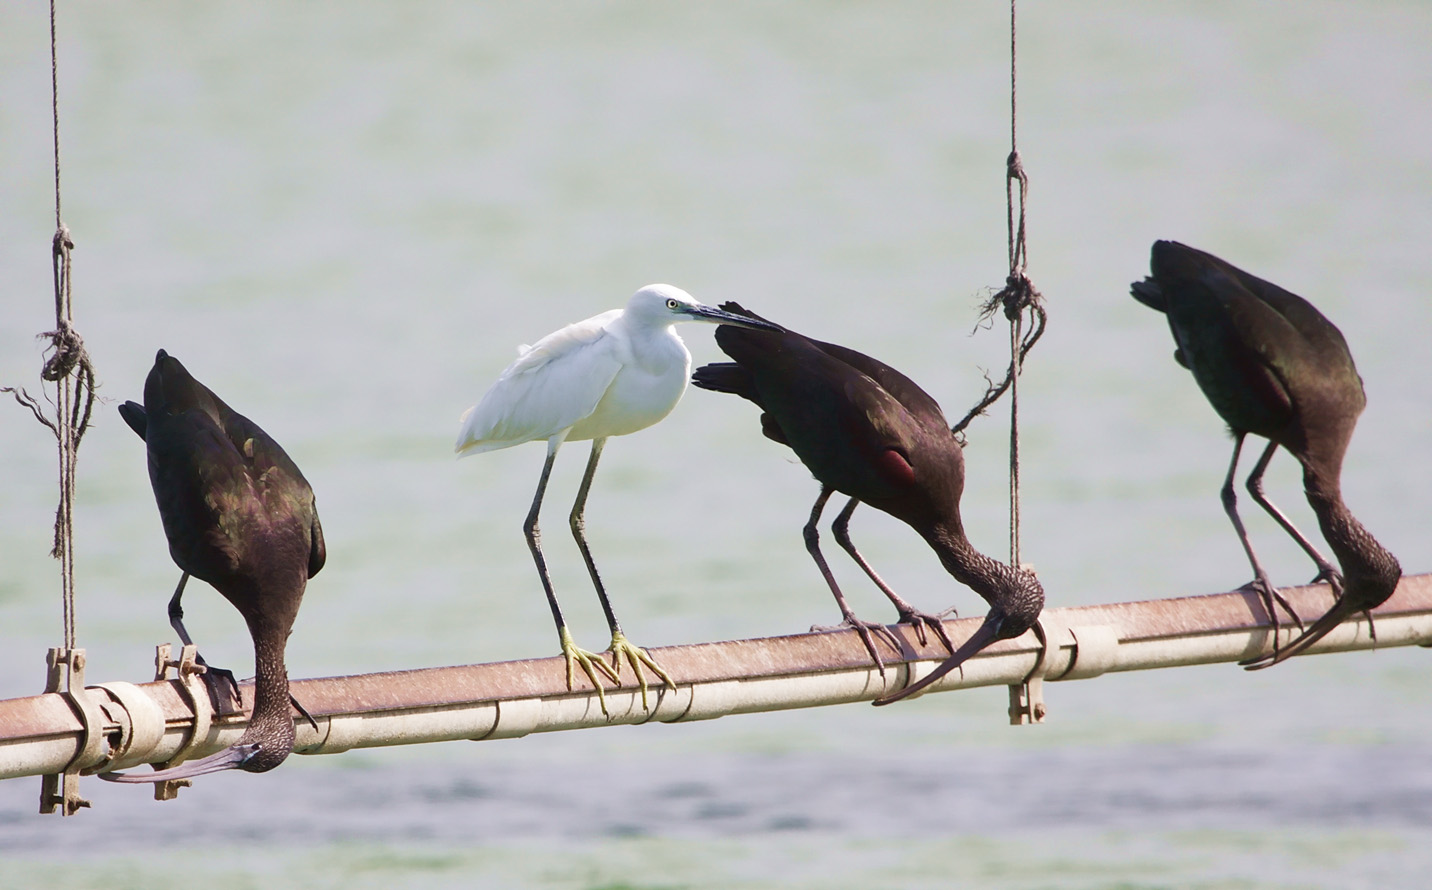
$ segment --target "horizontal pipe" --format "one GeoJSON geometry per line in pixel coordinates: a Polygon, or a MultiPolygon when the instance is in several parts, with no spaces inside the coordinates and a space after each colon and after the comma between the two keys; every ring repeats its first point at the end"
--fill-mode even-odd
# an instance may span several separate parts
{"type": "MultiPolygon", "coordinates": [[[[895,691],[930,672],[947,654],[934,639],[921,647],[908,625],[891,627],[903,650],[881,676],[853,631],[827,632],[650,649],[676,680],[678,689],[652,687],[650,711],[643,709],[640,692],[629,684],[606,692],[608,716],[584,679],[568,692],[561,657],[294,681],[291,691],[317,722],[297,721],[296,753],[327,754],[363,747],[519,737],[531,733],[624,724],[702,720],[733,714],[868,701],[895,691]]],[[[1042,620],[1048,650],[1032,633],[992,645],[931,687],[929,692],[980,686],[1021,684],[1033,674],[1050,681],[1090,678],[1108,672],[1238,661],[1267,651],[1272,634],[1257,594],[1241,590],[1223,594],[1045,610],[1042,620]]],[[[193,739],[197,708],[207,704],[178,678],[137,684],[118,682],[86,687],[93,714],[102,714],[106,743],[89,762],[77,762],[85,738],[82,712],[59,692],[0,701],[0,778],[52,774],[71,768],[92,772],[208,755],[238,740],[247,716],[200,715],[201,738],[193,739]]],[[[1377,647],[1432,645],[1432,573],[1403,578],[1394,596],[1376,610],[1377,647]]],[[[1365,617],[1346,622],[1309,649],[1310,654],[1358,650],[1374,646],[1365,617]]],[[[1329,586],[1282,588],[1281,593],[1307,622],[1333,604],[1329,586]]],[[[946,621],[952,639],[969,637],[982,618],[946,621]]],[[[252,683],[240,684],[246,714],[252,707],[252,683]]]]}

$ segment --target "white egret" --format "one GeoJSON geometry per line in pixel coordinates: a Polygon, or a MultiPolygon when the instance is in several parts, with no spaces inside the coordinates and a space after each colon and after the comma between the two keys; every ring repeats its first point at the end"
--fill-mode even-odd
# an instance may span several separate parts
{"type": "Polygon", "coordinates": [[[774,330],[775,326],[701,304],[680,288],[656,283],[637,290],[624,309],[614,309],[557,330],[530,346],[519,346],[519,354],[477,404],[463,415],[455,450],[462,457],[545,439],[548,453],[523,529],[556,622],[570,690],[579,664],[597,690],[604,713],[608,711],[598,669],[617,684],[622,659],[631,664],[647,708],[647,684],[642,668],[644,664],[674,689],[674,681],[648,654],[626,640],[604,589],[584,535],[584,506],[600,455],[607,437],[630,434],[659,422],[671,412],[686,390],[692,358],[672,326],[681,321],[698,321],[774,330]],[[590,456],[568,521],[595,587],[611,631],[611,668],[596,654],[578,648],[572,640],[555,595],[540,544],[538,515],[557,451],[564,441],[592,440],[590,456]]]}

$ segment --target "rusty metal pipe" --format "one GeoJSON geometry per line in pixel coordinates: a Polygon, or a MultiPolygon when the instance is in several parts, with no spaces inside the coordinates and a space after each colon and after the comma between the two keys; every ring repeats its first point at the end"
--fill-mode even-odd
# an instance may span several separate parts
{"type": "MultiPolygon", "coordinates": [[[[905,651],[883,682],[855,633],[847,631],[677,646],[650,650],[677,680],[678,690],[657,690],[652,711],[643,711],[639,691],[627,686],[606,692],[610,718],[604,716],[592,690],[567,691],[561,657],[294,681],[292,691],[318,722],[318,730],[299,720],[296,753],[337,753],[358,747],[517,737],[531,733],[636,723],[702,720],[733,714],[868,701],[898,689],[932,670],[946,654],[938,644],[920,647],[907,626],[891,627],[905,651]]],[[[1271,634],[1256,594],[1239,591],[1214,595],[1046,610],[1042,619],[1048,651],[1033,634],[992,645],[929,690],[1019,684],[1034,674],[1048,681],[1086,679],[1108,672],[1237,661],[1266,651],[1271,634]]],[[[75,764],[89,773],[212,753],[232,744],[242,733],[247,719],[195,713],[204,697],[189,694],[179,679],[138,684],[112,683],[86,687],[94,714],[102,714],[105,742],[92,762],[75,764]]],[[[59,693],[0,701],[0,778],[56,773],[80,756],[86,718],[59,693]]],[[[1376,610],[1378,646],[1432,645],[1432,573],[1403,578],[1395,595],[1376,610]]],[[[1365,619],[1347,622],[1310,649],[1314,654],[1372,648],[1365,619]]],[[[1293,607],[1307,618],[1318,616],[1332,603],[1330,588],[1321,585],[1281,590],[1293,607]]],[[[973,632],[980,618],[947,621],[950,636],[959,640],[973,632]]],[[[252,709],[252,684],[242,684],[245,712],[252,709]]]]}

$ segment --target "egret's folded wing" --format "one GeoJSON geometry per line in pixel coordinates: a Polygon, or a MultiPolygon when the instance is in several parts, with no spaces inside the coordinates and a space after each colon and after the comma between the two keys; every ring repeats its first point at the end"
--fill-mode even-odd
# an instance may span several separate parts
{"type": "Polygon", "coordinates": [[[465,414],[455,450],[464,455],[499,449],[529,441],[547,439],[592,413],[621,368],[613,338],[603,330],[612,313],[606,313],[552,333],[526,350],[508,367],[475,407],[465,414]]]}

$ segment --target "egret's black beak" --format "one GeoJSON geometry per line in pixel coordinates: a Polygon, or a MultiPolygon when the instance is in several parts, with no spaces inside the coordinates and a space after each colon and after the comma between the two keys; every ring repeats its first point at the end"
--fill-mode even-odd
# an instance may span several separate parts
{"type": "Polygon", "coordinates": [[[692,318],[709,322],[771,332],[785,332],[784,328],[771,322],[704,305],[690,308],[688,311],[692,318]]]}

